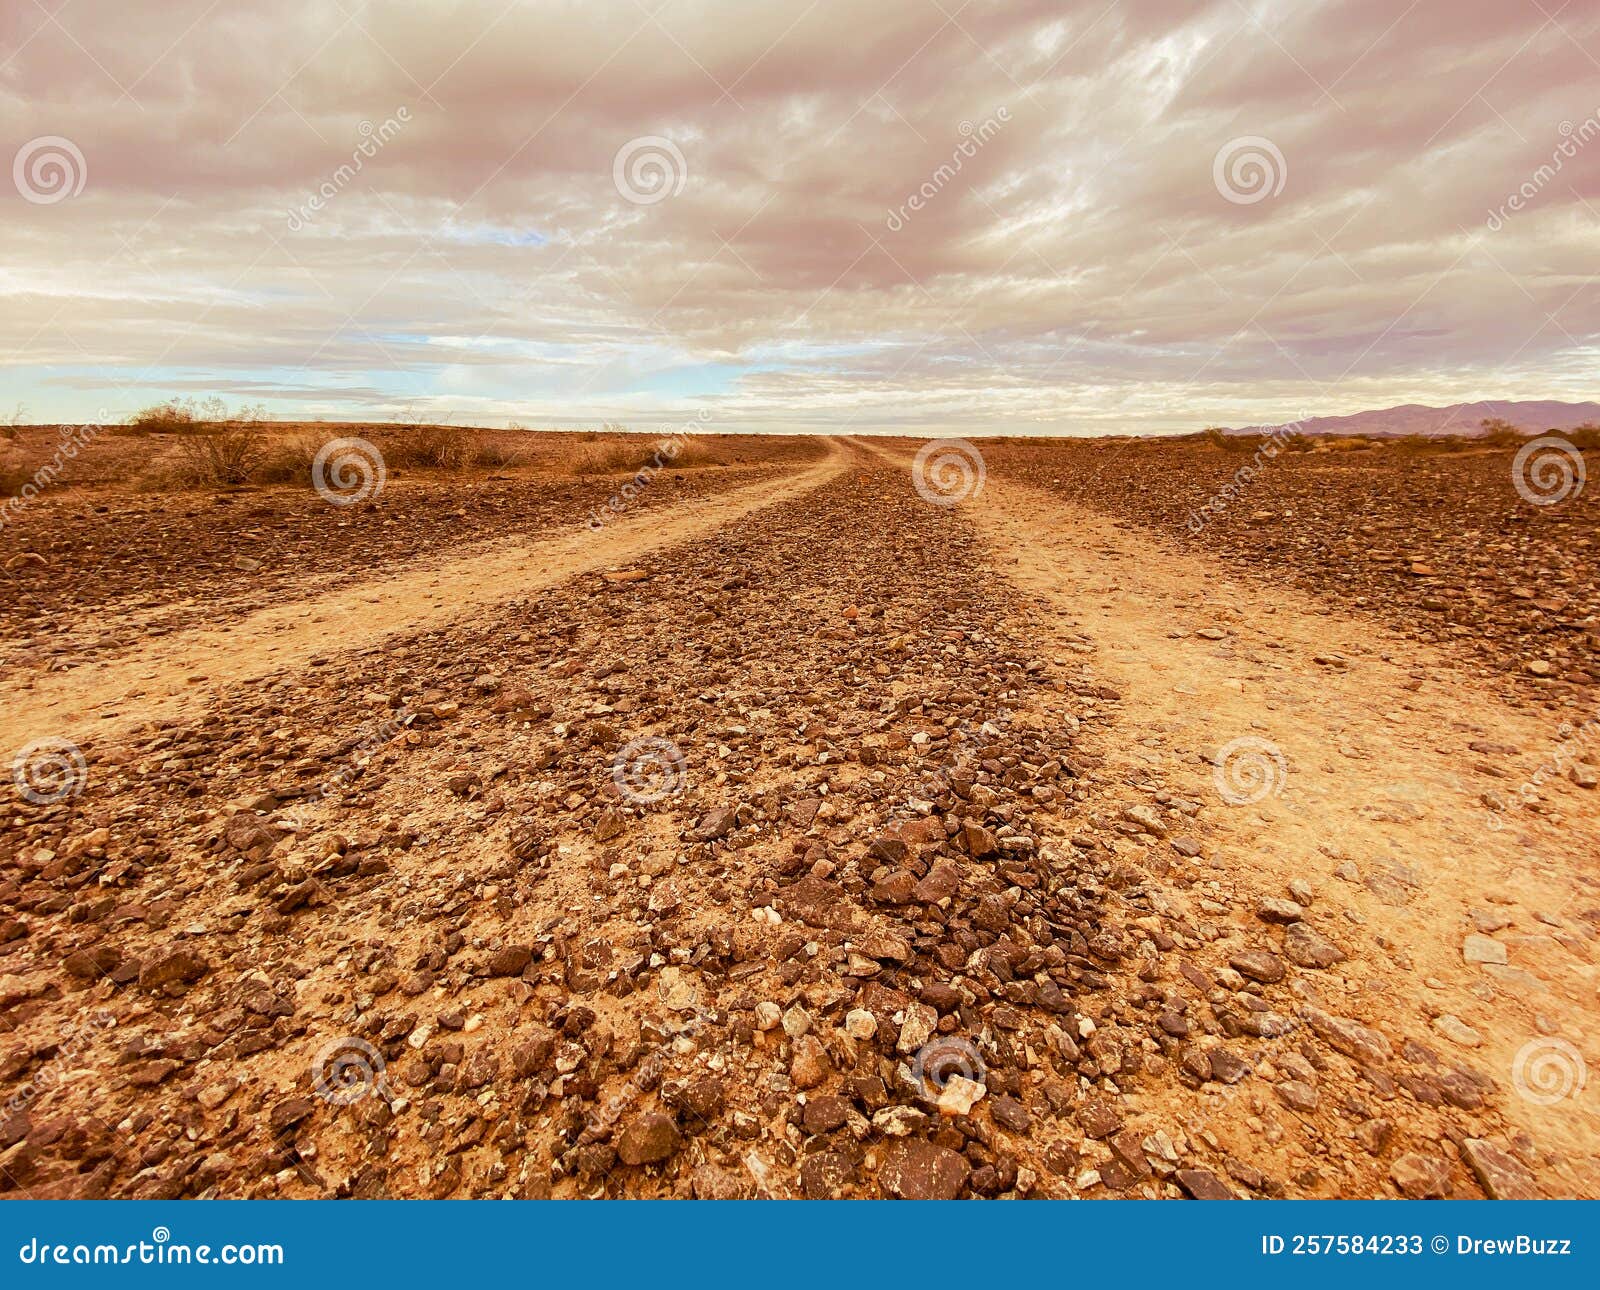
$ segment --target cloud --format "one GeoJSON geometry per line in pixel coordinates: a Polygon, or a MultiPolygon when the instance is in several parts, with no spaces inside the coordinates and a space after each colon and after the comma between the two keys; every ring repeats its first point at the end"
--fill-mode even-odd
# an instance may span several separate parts
{"type": "Polygon", "coordinates": [[[7,7],[0,92],[10,152],[43,135],[71,139],[87,166],[83,194],[50,203],[4,192],[0,399],[63,420],[196,388],[247,392],[281,414],[368,417],[408,409],[556,423],[677,421],[704,406],[727,428],[996,430],[1171,429],[1473,397],[1591,397],[1596,309],[1592,246],[1600,205],[1600,12],[1441,0],[1272,6],[1240,0],[1072,6],[1022,0],[751,5],[693,0],[427,6],[379,0],[350,11],[304,0],[78,0],[52,17],[40,6],[7,7]],[[1270,141],[1268,194],[1252,201],[1218,190],[1217,153],[1244,137],[1270,141]],[[617,154],[639,138],[665,140],[666,193],[628,192],[617,154]]]}

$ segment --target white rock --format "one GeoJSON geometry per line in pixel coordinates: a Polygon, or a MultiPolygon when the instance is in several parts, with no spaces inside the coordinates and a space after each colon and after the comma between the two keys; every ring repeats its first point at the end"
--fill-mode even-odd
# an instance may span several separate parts
{"type": "Polygon", "coordinates": [[[852,1009],[845,1018],[845,1031],[853,1040],[864,1041],[872,1038],[877,1030],[876,1018],[871,1012],[864,1009],[852,1009]]]}
{"type": "Polygon", "coordinates": [[[1503,965],[1507,963],[1507,951],[1505,946],[1491,937],[1477,933],[1470,933],[1465,938],[1463,944],[1463,952],[1466,963],[1503,965]]]}
{"type": "Polygon", "coordinates": [[[952,1117],[968,1115],[975,1104],[985,1096],[986,1090],[983,1084],[959,1075],[953,1075],[948,1078],[937,1103],[941,1115],[952,1117]]]}

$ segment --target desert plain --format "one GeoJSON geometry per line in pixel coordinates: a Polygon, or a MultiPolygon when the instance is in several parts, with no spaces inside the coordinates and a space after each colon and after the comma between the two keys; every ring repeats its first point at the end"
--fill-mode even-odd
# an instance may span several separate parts
{"type": "MultiPolygon", "coordinates": [[[[1590,1072],[1600,1031],[1600,638],[1596,488],[1545,506],[1518,489],[1511,448],[1355,442],[1272,451],[1209,440],[982,440],[952,445],[891,436],[681,436],[507,435],[441,464],[398,452],[385,427],[320,426],[299,433],[375,444],[379,458],[311,480],[146,486],[175,436],[98,436],[0,528],[0,746],[11,769],[0,839],[0,1191],[14,1197],[1523,1197],[1600,1195],[1600,1124],[1590,1072]]],[[[65,431],[32,426],[8,446],[30,468],[51,457],[65,431]]]]}

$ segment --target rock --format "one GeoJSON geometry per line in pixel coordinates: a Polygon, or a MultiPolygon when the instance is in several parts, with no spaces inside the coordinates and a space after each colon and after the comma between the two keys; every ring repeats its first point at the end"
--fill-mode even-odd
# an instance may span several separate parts
{"type": "Polygon", "coordinates": [[[1540,1194],[1533,1176],[1518,1160],[1493,1142],[1487,1139],[1467,1138],[1462,1143],[1463,1158],[1472,1170],[1484,1192],[1489,1198],[1499,1200],[1521,1200],[1540,1199],[1540,1194]]]}
{"type": "Polygon", "coordinates": [[[1124,818],[1136,825],[1143,831],[1157,837],[1166,837],[1168,829],[1156,811],[1148,805],[1139,804],[1126,808],[1123,812],[1124,818]]]}
{"type": "Polygon", "coordinates": [[[1198,1200],[1224,1200],[1236,1198],[1229,1188],[1211,1172],[1198,1169],[1181,1169],[1176,1171],[1175,1178],[1184,1191],[1192,1198],[1198,1200]]]}
{"type": "Polygon", "coordinates": [[[791,1070],[791,1077],[796,1087],[805,1090],[817,1087],[827,1080],[831,1067],[825,1047],[815,1036],[807,1034],[795,1041],[791,1070]]]}
{"type": "Polygon", "coordinates": [[[657,993],[663,1005],[671,1011],[690,1012],[698,1008],[700,1000],[699,991],[691,975],[675,965],[669,965],[662,968],[658,976],[657,993]]]}
{"type": "Polygon", "coordinates": [[[91,948],[75,951],[63,960],[63,969],[68,975],[78,979],[96,981],[113,972],[121,963],[121,955],[112,945],[102,943],[91,948]]]}
{"type": "Polygon", "coordinates": [[[1316,1109],[1319,1099],[1317,1090],[1310,1085],[1297,1080],[1288,1080],[1275,1086],[1274,1091],[1280,1101],[1293,1110],[1308,1113],[1316,1109]]]}
{"type": "Polygon", "coordinates": [[[1392,1122],[1382,1119],[1375,1119],[1362,1122],[1354,1129],[1354,1137],[1369,1153],[1375,1156],[1381,1155],[1388,1147],[1393,1137],[1394,1129],[1392,1122]]]}
{"type": "Polygon", "coordinates": [[[856,1008],[847,1013],[845,1020],[845,1031],[853,1040],[864,1041],[872,1039],[877,1032],[877,1021],[871,1012],[864,1009],[856,1008]]]}
{"type": "Polygon", "coordinates": [[[593,835],[596,840],[603,843],[617,838],[626,831],[626,819],[615,808],[607,808],[600,816],[594,826],[593,835]]]}
{"type": "Polygon", "coordinates": [[[1303,909],[1297,902],[1277,897],[1267,897],[1260,901],[1257,908],[1257,917],[1266,922],[1285,925],[1296,923],[1303,917],[1303,909]]]}
{"type": "Polygon", "coordinates": [[[1301,1009],[1301,1016],[1315,1033],[1338,1051],[1352,1058],[1375,1065],[1385,1062],[1392,1054],[1392,1046],[1385,1036],[1350,1019],[1332,1015],[1314,1007],[1307,1006],[1301,1009]]]}
{"type": "Polygon", "coordinates": [[[850,1115],[850,1105],[844,1098],[833,1095],[823,1095],[812,1098],[805,1104],[802,1114],[802,1125],[807,1133],[818,1134],[833,1132],[846,1124],[850,1115]]]}
{"type": "Polygon", "coordinates": [[[691,832],[691,839],[698,841],[716,841],[727,837],[737,825],[737,807],[723,806],[711,810],[691,832]]]}
{"type": "Polygon", "coordinates": [[[966,1186],[970,1173],[970,1166],[964,1157],[951,1149],[918,1139],[901,1139],[893,1142],[885,1149],[878,1173],[880,1183],[892,1197],[909,1200],[952,1200],[958,1198],[966,1186]]]}
{"type": "Polygon", "coordinates": [[[1235,953],[1229,959],[1230,966],[1247,978],[1266,984],[1275,983],[1282,980],[1286,971],[1283,961],[1274,954],[1264,950],[1243,950],[1235,953]]]}
{"type": "Polygon", "coordinates": [[[817,1200],[839,1199],[854,1177],[854,1167],[849,1157],[839,1152],[819,1152],[806,1157],[800,1168],[801,1191],[808,1199],[817,1200]]]}
{"type": "Polygon", "coordinates": [[[268,1127],[274,1135],[284,1134],[312,1115],[316,1108],[317,1103],[308,1097],[295,1097],[277,1103],[270,1111],[268,1117],[268,1127]]]}
{"type": "Polygon", "coordinates": [[[905,1137],[920,1130],[929,1118],[925,1113],[911,1106],[897,1105],[877,1110],[872,1117],[872,1127],[887,1137],[905,1137]]]}
{"type": "Polygon", "coordinates": [[[950,861],[939,861],[931,868],[926,876],[917,883],[912,893],[915,900],[922,903],[933,904],[956,895],[960,888],[959,870],[950,861]]]}
{"type": "Polygon", "coordinates": [[[987,828],[970,822],[963,825],[960,834],[964,848],[973,859],[983,859],[997,854],[1000,849],[998,837],[987,828]]]}
{"type": "Polygon", "coordinates": [[[1288,890],[1292,899],[1303,907],[1310,907],[1314,902],[1314,894],[1313,889],[1309,883],[1303,879],[1297,878],[1288,882],[1288,890]]]}
{"type": "Polygon", "coordinates": [[[756,1005],[754,1016],[756,1028],[761,1031],[766,1032],[773,1030],[779,1025],[782,1015],[782,1011],[776,1003],[769,1001],[764,1001],[756,1005]]]}
{"type": "Polygon", "coordinates": [[[147,961],[140,967],[139,982],[142,989],[161,989],[171,985],[185,985],[200,981],[210,970],[210,964],[194,951],[187,949],[177,949],[147,961]]]}
{"type": "Polygon", "coordinates": [[[663,1103],[682,1114],[684,1127],[689,1133],[711,1127],[714,1119],[722,1110],[726,1101],[725,1087],[721,1078],[709,1073],[701,1073],[661,1086],[661,1099],[663,1103]]]}
{"type": "Polygon", "coordinates": [[[1008,1095],[1001,1095],[993,1100],[990,1109],[991,1117],[995,1123],[1018,1134],[1029,1134],[1033,1119],[1021,1102],[1008,1095]]]}
{"type": "Polygon", "coordinates": [[[1433,1024],[1436,1031],[1447,1039],[1461,1046],[1475,1048],[1482,1045],[1482,1035],[1453,1014],[1444,1014],[1434,1020],[1433,1024]]]}
{"type": "Polygon", "coordinates": [[[1325,969],[1345,960],[1348,956],[1345,951],[1304,922],[1298,922],[1289,926],[1285,934],[1283,949],[1284,956],[1292,963],[1298,966],[1313,969],[1325,969]]]}
{"type": "Polygon", "coordinates": [[[1227,1084],[1234,1084],[1246,1077],[1253,1070],[1249,1063],[1226,1048],[1219,1047],[1209,1051],[1211,1079],[1227,1084]]]}
{"type": "Polygon", "coordinates": [[[1119,1110],[1110,1102],[1100,1096],[1090,1096],[1077,1106],[1075,1115],[1079,1125],[1088,1138],[1103,1139],[1115,1133],[1122,1127],[1123,1118],[1119,1110]]]}
{"type": "Polygon", "coordinates": [[[950,1075],[938,1097],[937,1107],[941,1115],[951,1117],[965,1116],[970,1113],[974,1105],[985,1096],[986,1088],[983,1084],[959,1075],[950,1075]]]}
{"type": "Polygon", "coordinates": [[[489,975],[496,977],[521,976],[534,956],[531,947],[520,945],[509,945],[493,953],[486,964],[489,975]]]}
{"type": "Polygon", "coordinates": [[[798,1039],[809,1032],[812,1026],[812,1017],[800,1004],[794,1004],[782,1015],[782,1026],[786,1034],[792,1039],[798,1039]]]}
{"type": "Polygon", "coordinates": [[[1391,1166],[1390,1175],[1396,1186],[1405,1197],[1412,1199],[1433,1199],[1445,1196],[1448,1190],[1450,1170],[1448,1163],[1436,1157],[1410,1153],[1397,1158],[1391,1166]]]}
{"type": "Polygon", "coordinates": [[[655,1163],[668,1159],[677,1152],[681,1144],[680,1134],[671,1117],[658,1111],[633,1116],[625,1125],[617,1140],[617,1154],[624,1164],[634,1166],[655,1163]]]}
{"type": "Polygon", "coordinates": [[[1492,964],[1503,965],[1507,963],[1507,951],[1505,945],[1491,937],[1477,933],[1470,933],[1465,938],[1463,944],[1463,953],[1465,961],[1470,964],[1492,964]]]}
{"type": "Polygon", "coordinates": [[[925,1004],[917,1003],[908,1006],[904,1012],[904,1017],[897,1043],[897,1051],[903,1054],[913,1054],[929,1042],[937,1027],[939,1018],[937,1011],[925,1004]]]}

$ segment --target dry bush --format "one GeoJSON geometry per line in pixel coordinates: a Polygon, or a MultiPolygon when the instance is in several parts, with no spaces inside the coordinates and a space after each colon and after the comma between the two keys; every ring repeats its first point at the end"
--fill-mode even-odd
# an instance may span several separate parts
{"type": "Polygon", "coordinates": [[[632,474],[648,467],[655,469],[680,469],[722,465],[721,460],[704,444],[679,438],[648,439],[634,438],[600,443],[585,443],[569,456],[566,470],[577,475],[627,473],[632,474]],[[669,451],[674,444],[678,447],[675,453],[669,451]]]}
{"type": "Polygon", "coordinates": [[[177,440],[178,450],[176,477],[178,482],[192,486],[238,486],[251,482],[268,457],[263,435],[252,426],[231,426],[226,428],[197,430],[183,435],[177,440]]]}
{"type": "Polygon", "coordinates": [[[266,449],[251,478],[256,482],[267,483],[309,482],[318,444],[306,438],[280,440],[266,449]]]}
{"type": "Polygon", "coordinates": [[[483,447],[476,433],[464,428],[439,425],[415,425],[384,435],[379,446],[387,466],[393,468],[462,470],[478,463],[483,453],[483,447]]]}
{"type": "Polygon", "coordinates": [[[213,396],[200,402],[192,398],[175,398],[145,408],[134,414],[125,425],[113,432],[123,436],[140,436],[148,434],[184,434],[199,433],[209,426],[231,425],[239,423],[253,425],[265,419],[265,405],[239,407],[238,412],[230,413],[225,401],[221,397],[213,396]]]}
{"type": "Polygon", "coordinates": [[[1551,432],[1558,434],[1567,439],[1577,448],[1583,450],[1600,450],[1600,425],[1584,424],[1570,429],[1551,432]]]}
{"type": "Polygon", "coordinates": [[[1499,447],[1517,447],[1528,437],[1513,424],[1501,418],[1484,418],[1480,424],[1485,434],[1476,442],[1485,445],[1499,447]]]}
{"type": "Polygon", "coordinates": [[[521,464],[526,456],[524,450],[498,438],[486,438],[479,443],[478,448],[477,464],[487,467],[496,468],[514,467],[521,464]]]}

